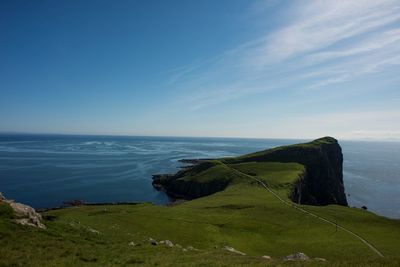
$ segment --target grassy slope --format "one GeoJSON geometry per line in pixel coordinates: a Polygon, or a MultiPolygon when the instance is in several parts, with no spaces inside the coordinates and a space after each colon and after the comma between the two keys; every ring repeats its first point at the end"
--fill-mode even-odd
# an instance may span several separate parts
{"type": "MultiPolygon", "coordinates": [[[[202,179],[207,180],[219,173],[228,174],[232,182],[224,191],[172,207],[156,206],[150,204],[111,206],[84,206],[47,212],[46,215],[56,216],[55,220],[46,222],[48,229],[44,231],[16,225],[11,222],[9,209],[0,204],[0,265],[61,265],[74,266],[96,264],[103,265],[133,265],[137,264],[171,266],[182,265],[203,266],[265,265],[265,261],[260,259],[260,255],[271,255],[274,259],[271,264],[282,264],[279,258],[297,251],[305,252],[308,256],[326,258],[331,265],[400,265],[400,259],[397,253],[400,246],[400,222],[380,217],[368,212],[334,205],[324,207],[304,206],[324,217],[331,218],[363,236],[385,254],[385,259],[380,259],[368,248],[358,240],[346,233],[300,212],[282,203],[255,182],[231,169],[235,169],[264,181],[282,196],[286,197],[291,184],[303,170],[303,166],[295,163],[243,163],[223,166],[216,164],[218,172],[214,172],[207,169],[186,179],[202,179]],[[163,246],[150,246],[146,240],[150,237],[160,240],[168,239],[183,246],[193,246],[200,250],[184,252],[178,248],[167,248],[163,246]],[[234,255],[221,249],[225,244],[239,250],[245,252],[247,256],[234,255]],[[127,244],[132,241],[142,245],[133,247],[127,244]],[[91,231],[96,229],[100,234],[91,231]]],[[[316,261],[309,265],[318,265],[316,261]]]]}

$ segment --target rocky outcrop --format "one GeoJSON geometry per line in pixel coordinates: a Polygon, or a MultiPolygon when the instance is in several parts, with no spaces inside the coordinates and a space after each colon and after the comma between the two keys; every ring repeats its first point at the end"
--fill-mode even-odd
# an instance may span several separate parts
{"type": "Polygon", "coordinates": [[[15,222],[22,225],[27,225],[37,227],[43,229],[47,228],[46,227],[42,222],[42,216],[38,213],[31,207],[27,205],[15,202],[14,200],[7,200],[0,192],[0,202],[3,202],[8,204],[12,209],[14,213],[15,218],[15,222]]]}
{"type": "Polygon", "coordinates": [[[232,164],[250,162],[266,162],[297,163],[303,165],[305,169],[294,184],[289,196],[292,201],[299,204],[320,205],[336,204],[340,205],[347,206],[347,200],[344,190],[342,169],[343,157],[341,148],[337,140],[331,137],[324,137],[308,143],[279,147],[245,155],[240,157],[228,158],[217,160],[185,160],[185,163],[191,163],[196,165],[181,170],[175,174],[169,175],[157,175],[153,176],[153,186],[159,190],[164,190],[170,197],[179,198],[192,199],[212,194],[224,190],[233,179],[232,172],[227,165],[232,164]],[[212,179],[206,179],[203,177],[212,177],[212,179]]]}
{"type": "Polygon", "coordinates": [[[224,190],[234,177],[229,168],[218,162],[206,161],[204,162],[200,162],[189,168],[179,171],[175,174],[171,174],[153,175],[153,180],[152,185],[158,190],[166,191],[167,195],[175,199],[194,199],[215,193],[224,190]],[[207,179],[204,174],[208,172],[216,173],[211,179],[207,179]]]}

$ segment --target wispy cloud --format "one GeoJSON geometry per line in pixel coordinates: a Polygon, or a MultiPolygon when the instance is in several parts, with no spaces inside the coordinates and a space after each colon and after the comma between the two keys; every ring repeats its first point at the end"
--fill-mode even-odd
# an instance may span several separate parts
{"type": "Polygon", "coordinates": [[[400,19],[400,5],[398,1],[394,0],[385,0],[381,1],[369,0],[358,0],[356,1],[308,1],[305,6],[303,1],[299,4],[295,4],[293,8],[297,10],[293,15],[295,18],[290,25],[279,30],[269,36],[265,46],[265,58],[272,58],[280,60],[308,52],[316,51],[322,49],[339,42],[359,35],[365,33],[394,22],[400,19]]]}
{"type": "MultiPolygon", "coordinates": [[[[236,47],[203,63],[181,69],[171,76],[171,81],[184,92],[184,101],[190,103],[192,108],[199,109],[254,93],[296,86],[301,82],[303,88],[316,89],[340,83],[349,82],[371,73],[382,72],[400,63],[400,2],[396,0],[369,0],[339,1],[333,0],[319,1],[292,1],[287,11],[287,17],[282,18],[287,24],[236,47]]],[[[267,5],[263,1],[258,1],[252,8],[253,14],[258,4],[262,12],[267,5]]]]}

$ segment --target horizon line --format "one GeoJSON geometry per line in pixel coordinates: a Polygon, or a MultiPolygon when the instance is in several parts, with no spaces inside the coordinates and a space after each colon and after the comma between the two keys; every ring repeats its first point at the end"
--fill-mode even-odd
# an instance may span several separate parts
{"type": "Polygon", "coordinates": [[[152,135],[130,134],[100,134],[92,133],[93,134],[86,133],[56,133],[36,132],[4,131],[0,131],[0,135],[37,135],[60,136],[86,136],[109,137],[139,137],[162,138],[206,138],[213,139],[211,138],[220,139],[254,139],[252,140],[261,139],[289,140],[298,140],[305,141],[310,140],[310,141],[324,137],[330,136],[340,141],[359,141],[364,142],[368,141],[383,142],[400,142],[400,138],[378,138],[368,137],[356,139],[357,138],[338,138],[331,135],[327,135],[314,138],[296,137],[251,137],[219,136],[197,136],[175,135],[152,135]]]}

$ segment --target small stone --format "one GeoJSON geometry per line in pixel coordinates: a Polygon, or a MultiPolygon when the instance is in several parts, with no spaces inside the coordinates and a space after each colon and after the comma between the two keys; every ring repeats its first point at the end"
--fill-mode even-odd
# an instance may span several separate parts
{"type": "Polygon", "coordinates": [[[267,255],[264,255],[260,257],[263,259],[266,260],[271,260],[271,257],[267,255]]]}
{"type": "Polygon", "coordinates": [[[97,230],[91,228],[87,228],[88,231],[96,234],[100,234],[101,233],[97,230]]]}
{"type": "Polygon", "coordinates": [[[230,252],[242,255],[246,255],[246,254],[233,248],[233,247],[226,246],[222,249],[224,249],[230,252]]]}
{"type": "Polygon", "coordinates": [[[179,244],[174,245],[179,248],[181,248],[183,247],[179,244]]]}
{"type": "Polygon", "coordinates": [[[165,240],[165,242],[166,246],[171,247],[175,246],[174,245],[170,240],[165,240]]]}
{"type": "Polygon", "coordinates": [[[135,246],[136,245],[133,241],[129,242],[128,246],[129,245],[130,246],[135,246]]]}
{"type": "Polygon", "coordinates": [[[188,250],[184,248],[182,250],[183,252],[187,252],[188,250]]]}
{"type": "Polygon", "coordinates": [[[303,253],[299,252],[292,254],[287,256],[282,259],[285,261],[308,261],[309,259],[309,257],[303,253]]]}
{"type": "Polygon", "coordinates": [[[194,247],[192,246],[187,246],[186,249],[189,250],[194,250],[194,247]]]}
{"type": "Polygon", "coordinates": [[[326,262],[326,259],[322,258],[314,258],[315,261],[326,262]]]}
{"type": "Polygon", "coordinates": [[[166,241],[163,240],[159,241],[159,244],[164,244],[165,242],[166,241]]]}

